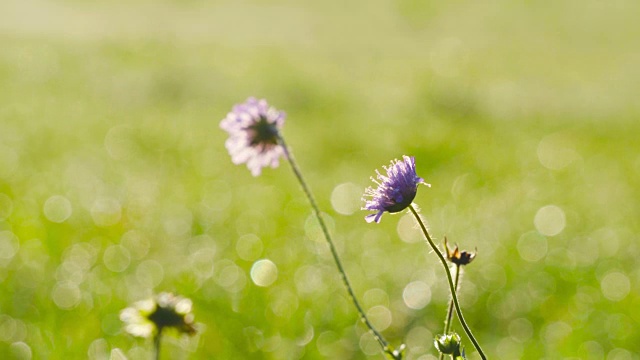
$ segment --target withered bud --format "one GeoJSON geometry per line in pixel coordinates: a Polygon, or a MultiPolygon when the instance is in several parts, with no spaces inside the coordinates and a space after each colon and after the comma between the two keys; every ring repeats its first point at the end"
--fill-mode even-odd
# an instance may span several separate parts
{"type": "Polygon", "coordinates": [[[476,256],[477,250],[473,253],[466,251],[460,251],[457,245],[453,250],[449,250],[446,235],[444,239],[444,244],[447,255],[449,261],[460,266],[462,265],[466,265],[472,262],[476,256]]]}

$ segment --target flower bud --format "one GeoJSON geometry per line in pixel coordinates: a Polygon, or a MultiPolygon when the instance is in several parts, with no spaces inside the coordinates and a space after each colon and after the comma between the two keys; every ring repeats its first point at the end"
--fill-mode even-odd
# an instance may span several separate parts
{"type": "Polygon", "coordinates": [[[437,349],[443,354],[450,355],[459,356],[461,352],[461,341],[460,336],[456,333],[450,333],[446,335],[439,335],[435,337],[434,343],[437,349]]]}

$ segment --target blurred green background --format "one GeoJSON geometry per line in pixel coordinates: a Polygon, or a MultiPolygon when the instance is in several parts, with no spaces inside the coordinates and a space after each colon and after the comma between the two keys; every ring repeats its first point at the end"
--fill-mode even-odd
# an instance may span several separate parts
{"type": "MultiPolygon", "coordinates": [[[[192,299],[200,333],[192,338],[165,336],[164,359],[382,359],[379,348],[358,320],[305,199],[286,163],[254,179],[245,167],[232,165],[224,147],[225,133],[217,126],[233,105],[253,96],[264,98],[289,115],[283,132],[327,217],[354,288],[375,324],[393,345],[408,344],[407,359],[434,360],[433,336],[441,331],[449,294],[442,269],[407,215],[384,216],[380,225],[364,223],[360,197],[375,169],[404,154],[416,156],[418,174],[433,186],[420,188],[416,201],[435,236],[479,253],[462,278],[461,301],[466,318],[490,359],[640,359],[640,288],[639,249],[640,101],[639,3],[635,1],[377,1],[148,1],[3,0],[0,4],[0,359],[106,359],[116,347],[133,359],[149,359],[151,342],[124,334],[118,311],[159,291],[172,291],[192,299]]],[[[465,337],[470,360],[479,358],[465,337]]]]}

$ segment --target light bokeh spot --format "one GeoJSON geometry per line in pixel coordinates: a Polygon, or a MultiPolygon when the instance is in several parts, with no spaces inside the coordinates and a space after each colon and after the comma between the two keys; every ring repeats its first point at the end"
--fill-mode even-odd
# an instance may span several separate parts
{"type": "Polygon", "coordinates": [[[370,332],[365,332],[360,336],[359,343],[360,350],[365,354],[369,356],[374,356],[380,353],[380,346],[373,336],[370,332]]]}
{"type": "Polygon", "coordinates": [[[12,213],[13,209],[13,203],[12,199],[8,196],[4,194],[0,193],[0,221],[7,219],[12,213]]]}
{"type": "Polygon", "coordinates": [[[25,342],[19,341],[20,342],[15,342],[11,344],[10,348],[10,352],[12,356],[11,359],[22,360],[28,360],[32,359],[32,351],[30,347],[25,342]]]}
{"type": "Polygon", "coordinates": [[[507,359],[505,358],[514,359],[522,359],[523,347],[521,343],[515,341],[509,337],[503,337],[498,343],[496,347],[496,354],[510,354],[506,357],[502,356],[498,359],[507,359]]]}
{"type": "Polygon", "coordinates": [[[562,232],[566,224],[566,219],[564,211],[560,207],[553,205],[548,205],[540,208],[537,212],[534,219],[534,225],[539,232],[547,236],[553,236],[562,232]]]}
{"type": "Polygon", "coordinates": [[[548,249],[547,239],[542,235],[535,231],[531,231],[524,234],[518,239],[517,246],[518,252],[521,258],[526,261],[531,262],[536,262],[542,259],[546,256],[548,249]]]}
{"type": "Polygon", "coordinates": [[[91,214],[94,222],[97,226],[102,227],[106,227],[114,225],[121,221],[121,206],[120,202],[114,199],[110,198],[103,198],[95,201],[91,208],[91,214]]]}
{"type": "Polygon", "coordinates": [[[182,206],[172,206],[165,211],[163,222],[163,228],[168,235],[174,237],[182,236],[187,234],[191,232],[191,228],[193,223],[193,216],[192,212],[188,209],[182,206]]]}
{"type": "Polygon", "coordinates": [[[236,242],[236,251],[241,259],[248,261],[253,261],[257,259],[261,256],[264,247],[262,242],[260,238],[254,234],[245,234],[240,237],[236,242]]]}
{"type": "Polygon", "coordinates": [[[408,308],[418,310],[423,308],[429,304],[431,300],[431,291],[429,285],[424,282],[420,281],[414,281],[405,286],[403,293],[403,299],[408,308]]]}
{"type": "Polygon", "coordinates": [[[72,213],[72,206],[70,201],[66,197],[59,195],[54,195],[47,199],[44,205],[44,214],[47,219],[52,222],[58,223],[62,223],[70,217],[72,213]]]}
{"type": "Polygon", "coordinates": [[[362,207],[362,197],[364,190],[363,188],[353,183],[343,183],[336,186],[333,190],[331,196],[331,203],[335,211],[343,215],[351,215],[362,207]]]}
{"type": "Polygon", "coordinates": [[[144,258],[147,254],[150,248],[150,241],[146,235],[140,231],[136,230],[131,230],[124,234],[123,233],[120,243],[129,251],[131,256],[136,259],[144,258]]]}
{"type": "Polygon", "coordinates": [[[148,359],[155,355],[153,351],[149,348],[144,346],[135,346],[128,350],[127,354],[129,357],[129,359],[148,359]]]}
{"type": "Polygon", "coordinates": [[[543,166],[551,170],[561,170],[568,166],[581,157],[579,155],[574,149],[569,140],[561,134],[556,133],[549,135],[541,140],[538,145],[537,150],[538,159],[543,166]]]}
{"type": "Polygon", "coordinates": [[[326,358],[335,358],[341,353],[340,344],[339,342],[340,338],[335,332],[331,331],[326,331],[318,335],[316,342],[316,346],[319,352],[326,358]]]}
{"type": "Polygon", "coordinates": [[[11,341],[17,331],[17,321],[8,315],[0,314],[0,341],[5,341],[3,342],[11,341]]]}
{"type": "Polygon", "coordinates": [[[105,359],[107,357],[108,353],[109,346],[107,341],[103,337],[95,340],[89,345],[87,353],[88,359],[91,360],[105,359]]]}
{"type": "Polygon", "coordinates": [[[242,269],[235,264],[234,262],[227,259],[223,259],[216,263],[218,269],[220,269],[217,273],[216,282],[230,292],[235,293],[242,290],[246,283],[246,276],[242,269]]]}
{"type": "Polygon", "coordinates": [[[389,298],[388,294],[385,290],[377,288],[373,288],[366,291],[362,297],[362,302],[365,307],[371,307],[377,305],[382,305],[389,306],[389,298]]]}
{"type": "Polygon", "coordinates": [[[615,271],[608,274],[603,277],[600,284],[602,293],[608,300],[615,301],[619,301],[625,298],[629,294],[631,287],[630,280],[624,273],[615,271]]]}
{"type": "Polygon", "coordinates": [[[556,346],[561,343],[567,337],[572,333],[573,329],[571,326],[566,323],[561,321],[551,322],[542,330],[541,334],[543,341],[544,341],[551,346],[556,346]]]}
{"type": "Polygon", "coordinates": [[[534,329],[533,328],[533,324],[528,319],[524,318],[520,318],[510,321],[508,328],[509,334],[513,340],[523,343],[527,341],[532,338],[534,329]]]}
{"type": "Polygon", "coordinates": [[[635,327],[633,320],[626,315],[621,313],[616,314],[610,314],[607,318],[605,325],[605,330],[608,335],[608,338],[614,340],[623,340],[627,339],[633,335],[635,327]]]}
{"type": "Polygon", "coordinates": [[[262,259],[255,262],[252,267],[250,273],[251,278],[254,283],[259,286],[264,287],[269,286],[275,282],[278,274],[277,267],[271,260],[266,259],[262,259]]]}
{"type": "Polygon", "coordinates": [[[277,316],[284,319],[290,319],[294,314],[298,308],[299,304],[299,300],[297,294],[287,288],[281,287],[275,289],[270,293],[271,297],[270,307],[273,313],[277,316]]]}
{"type": "Polygon", "coordinates": [[[124,246],[118,245],[111,245],[104,251],[103,260],[106,267],[110,270],[114,272],[121,272],[127,269],[130,264],[131,258],[128,250],[124,246]]]}
{"type": "Polygon", "coordinates": [[[297,337],[296,341],[296,345],[301,346],[305,346],[310,343],[313,339],[315,335],[315,330],[313,326],[309,325],[308,324],[305,328],[304,333],[297,337]]]}
{"type": "Polygon", "coordinates": [[[136,278],[138,282],[152,288],[157,286],[161,283],[164,278],[164,270],[161,264],[154,260],[145,260],[138,265],[136,269],[136,278]]]}
{"type": "Polygon", "coordinates": [[[616,348],[612,350],[607,354],[606,360],[633,360],[638,359],[631,352],[626,349],[620,348],[616,348]]]}
{"type": "Polygon", "coordinates": [[[118,348],[113,348],[110,355],[110,360],[127,360],[127,358],[123,351],[122,350],[118,348]]]}
{"type": "Polygon", "coordinates": [[[75,308],[80,302],[81,298],[81,291],[75,283],[67,281],[62,282],[58,282],[54,287],[51,294],[51,297],[56,305],[61,309],[67,310],[75,308]]]}
{"type": "Polygon", "coordinates": [[[20,247],[19,239],[17,237],[13,232],[9,231],[0,231],[0,259],[9,260],[13,258],[18,251],[20,247]]]}
{"type": "Polygon", "coordinates": [[[605,355],[604,350],[602,346],[599,342],[592,340],[583,342],[578,349],[577,355],[581,356],[581,358],[586,360],[605,359],[605,355]]]}
{"type": "Polygon", "coordinates": [[[397,226],[397,232],[401,240],[407,243],[416,243],[424,240],[423,235],[419,228],[413,215],[409,214],[404,214],[399,220],[397,226]]]}
{"type": "Polygon", "coordinates": [[[303,294],[309,294],[320,293],[324,291],[327,287],[327,286],[323,278],[323,272],[316,266],[307,265],[301,267],[295,272],[294,279],[296,285],[297,291],[303,294]]]}
{"type": "Polygon", "coordinates": [[[213,276],[214,270],[214,264],[215,250],[211,248],[200,248],[189,257],[190,263],[191,268],[196,275],[201,278],[205,279],[209,278],[213,276]]]}
{"type": "Polygon", "coordinates": [[[390,310],[385,306],[381,305],[377,305],[370,308],[367,312],[367,316],[374,327],[380,331],[384,331],[386,329],[391,325],[392,319],[392,315],[390,310]]]}
{"type": "Polygon", "coordinates": [[[405,342],[407,346],[410,353],[421,354],[427,352],[431,349],[433,345],[433,341],[425,341],[425,339],[434,339],[434,336],[430,330],[425,327],[421,326],[417,326],[410,329],[405,338],[405,342]]]}
{"type": "MultiPolygon", "coordinates": [[[[310,214],[305,221],[304,229],[306,234],[308,238],[316,242],[324,244],[326,241],[323,231],[315,215],[310,214]]],[[[326,226],[329,233],[333,233],[335,228],[335,221],[332,217],[325,213],[321,213],[326,226]]]]}

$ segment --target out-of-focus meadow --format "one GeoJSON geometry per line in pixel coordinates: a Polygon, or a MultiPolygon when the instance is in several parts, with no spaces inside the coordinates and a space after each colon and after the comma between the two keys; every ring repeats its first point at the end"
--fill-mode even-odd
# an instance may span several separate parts
{"type": "MultiPolygon", "coordinates": [[[[479,254],[464,274],[460,298],[468,322],[490,359],[638,359],[640,350],[640,271],[638,267],[640,219],[640,101],[639,3],[632,1],[479,2],[395,1],[73,1],[3,0],[0,4],[0,359],[105,359],[117,347],[131,359],[148,359],[152,342],[124,334],[118,313],[133,302],[167,290],[192,299],[200,333],[194,337],[164,336],[163,357],[167,359],[382,359],[378,346],[360,324],[301,190],[286,163],[254,179],[244,166],[233,166],[224,147],[225,133],[217,126],[233,105],[251,96],[265,98],[288,115],[283,132],[329,222],[352,284],[373,322],[393,344],[407,343],[407,359],[434,359],[433,336],[441,331],[449,294],[442,269],[407,215],[384,216],[380,225],[365,223],[360,198],[374,170],[405,154],[416,156],[418,172],[432,187],[421,187],[415,200],[439,243],[444,238],[479,254]]],[[[464,335],[469,359],[479,358],[464,335]]]]}

